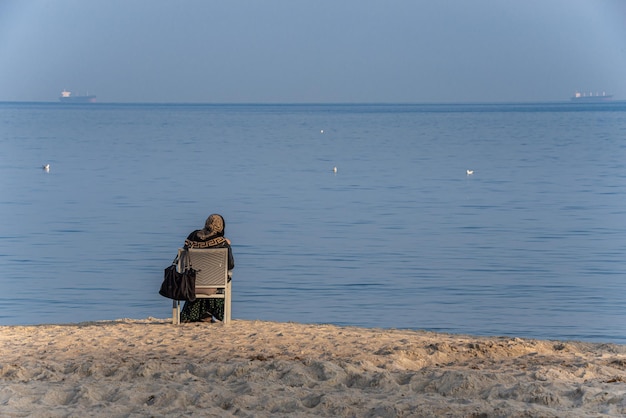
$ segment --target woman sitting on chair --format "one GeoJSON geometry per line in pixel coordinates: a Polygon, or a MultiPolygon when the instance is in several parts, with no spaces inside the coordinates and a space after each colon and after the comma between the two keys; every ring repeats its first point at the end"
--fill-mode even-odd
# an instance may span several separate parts
{"type": "MultiPolygon", "coordinates": [[[[230,244],[230,240],[224,237],[225,222],[222,216],[218,214],[212,214],[208,218],[203,229],[194,231],[189,235],[185,241],[184,248],[228,248],[228,270],[232,270],[235,264],[230,244]]],[[[199,298],[192,302],[185,302],[184,306],[181,312],[181,322],[216,322],[216,318],[222,322],[224,313],[224,299],[209,299],[199,298]]]]}

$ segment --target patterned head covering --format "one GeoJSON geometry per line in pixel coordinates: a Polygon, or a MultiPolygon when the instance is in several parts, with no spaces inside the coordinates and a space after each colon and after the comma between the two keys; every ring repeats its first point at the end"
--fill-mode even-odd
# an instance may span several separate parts
{"type": "Polygon", "coordinates": [[[225,222],[222,216],[218,214],[211,214],[206,220],[204,229],[198,231],[198,238],[205,240],[215,237],[223,237],[224,235],[225,222]]]}
{"type": "Polygon", "coordinates": [[[225,223],[223,217],[218,214],[211,214],[207,219],[205,223],[205,229],[210,231],[212,235],[224,236],[225,223]]]}

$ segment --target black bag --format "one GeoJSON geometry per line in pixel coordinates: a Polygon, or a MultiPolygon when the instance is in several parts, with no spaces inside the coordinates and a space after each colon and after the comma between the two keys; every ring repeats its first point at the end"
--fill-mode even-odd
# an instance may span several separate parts
{"type": "Polygon", "coordinates": [[[177,260],[175,259],[172,265],[171,265],[164,270],[164,279],[160,289],[159,294],[167,298],[175,300],[181,300],[193,302],[196,299],[195,294],[195,289],[196,271],[189,264],[182,273],[178,273],[176,264],[177,260]]]}

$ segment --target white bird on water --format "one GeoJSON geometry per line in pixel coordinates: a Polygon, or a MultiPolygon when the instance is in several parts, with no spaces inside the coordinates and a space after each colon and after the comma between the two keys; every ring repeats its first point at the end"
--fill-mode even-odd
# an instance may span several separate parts
{"type": "Polygon", "coordinates": [[[467,169],[466,172],[467,175],[470,176],[468,175],[472,175],[474,174],[474,170],[467,169]]]}
{"type": "Polygon", "coordinates": [[[338,172],[338,170],[336,166],[333,168],[333,172],[336,173],[338,172]]]}
{"type": "Polygon", "coordinates": [[[46,164],[42,166],[42,168],[45,172],[49,172],[50,170],[50,164],[46,164]]]}

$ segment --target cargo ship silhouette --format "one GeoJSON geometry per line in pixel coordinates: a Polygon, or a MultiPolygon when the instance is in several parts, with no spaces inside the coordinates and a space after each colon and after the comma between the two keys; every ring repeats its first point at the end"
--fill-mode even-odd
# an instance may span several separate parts
{"type": "Polygon", "coordinates": [[[71,91],[62,90],[59,100],[64,103],[96,103],[96,95],[72,96],[71,91]]]}
{"type": "Polygon", "coordinates": [[[576,102],[604,102],[612,100],[613,96],[608,94],[604,92],[602,94],[596,93],[582,93],[576,90],[575,95],[571,97],[571,101],[576,102]]]}

